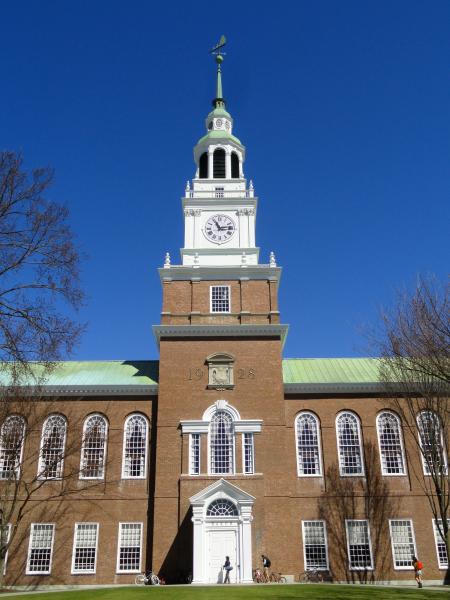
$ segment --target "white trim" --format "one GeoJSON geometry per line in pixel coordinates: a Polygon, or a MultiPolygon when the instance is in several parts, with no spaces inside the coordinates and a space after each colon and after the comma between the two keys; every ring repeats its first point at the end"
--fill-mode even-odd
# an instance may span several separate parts
{"type": "Polygon", "coordinates": [[[406,459],[405,455],[403,437],[403,433],[400,419],[396,413],[388,409],[384,409],[378,413],[376,417],[376,427],[381,471],[383,476],[394,477],[404,476],[407,474],[406,459]],[[379,423],[381,417],[387,414],[395,418],[397,425],[397,434],[399,439],[401,451],[401,456],[403,468],[403,472],[395,473],[389,473],[385,472],[383,465],[383,456],[381,446],[379,423]]]}
{"type": "Polygon", "coordinates": [[[80,457],[80,472],[79,479],[86,480],[104,480],[105,476],[107,456],[108,442],[109,426],[108,419],[102,413],[96,412],[97,413],[92,413],[87,416],[84,421],[82,435],[82,443],[80,457]],[[104,421],[106,426],[105,431],[105,438],[103,450],[103,473],[101,476],[93,477],[88,477],[83,475],[83,455],[84,451],[86,427],[87,423],[92,417],[101,417],[104,421]]]}
{"type": "Polygon", "coordinates": [[[61,413],[50,413],[45,420],[42,427],[39,452],[38,465],[37,479],[42,480],[60,480],[63,478],[64,468],[65,451],[67,438],[67,432],[68,424],[66,416],[61,413]],[[61,417],[64,421],[64,437],[62,445],[62,455],[61,460],[57,463],[58,467],[59,475],[52,477],[45,476],[42,461],[42,454],[44,438],[44,434],[48,421],[54,417],[61,417]]]}
{"type": "Polygon", "coordinates": [[[354,571],[371,571],[374,569],[373,562],[373,558],[371,538],[370,529],[370,524],[368,519],[345,519],[346,536],[347,546],[347,550],[349,570],[354,571]],[[349,537],[348,523],[361,522],[366,523],[367,529],[367,533],[369,549],[370,557],[370,566],[356,567],[351,566],[350,546],[349,537]]]}
{"type": "Polygon", "coordinates": [[[305,523],[314,523],[318,522],[322,523],[323,527],[325,547],[326,567],[324,568],[317,568],[317,570],[322,571],[329,571],[329,556],[328,551],[327,528],[326,521],[321,519],[306,519],[302,521],[302,542],[303,548],[304,568],[305,572],[308,569],[306,557],[305,530],[305,523]]]}
{"type": "Polygon", "coordinates": [[[335,422],[335,430],[336,434],[338,457],[340,477],[365,477],[365,469],[363,448],[362,437],[361,424],[359,416],[351,410],[342,410],[336,415],[335,422]],[[355,417],[357,425],[358,436],[360,457],[361,463],[361,472],[357,473],[342,473],[342,467],[339,436],[338,427],[338,420],[343,414],[348,414],[355,417]]]}
{"type": "MultiPolygon", "coordinates": [[[[440,535],[438,528],[436,519],[432,518],[432,526],[434,534],[435,543],[435,547],[437,559],[438,567],[441,570],[446,570],[450,567],[450,562],[447,556],[447,563],[441,563],[438,548],[438,536],[440,537],[440,541],[445,547],[445,542],[440,535]]],[[[450,527],[450,518],[448,518],[447,521],[450,527]]],[[[442,519],[438,519],[439,520],[442,524],[442,519]]]]}
{"type": "Polygon", "coordinates": [[[244,431],[242,434],[242,473],[245,475],[255,475],[255,453],[254,436],[253,432],[244,431]],[[251,444],[250,442],[251,450],[251,467],[252,467],[251,471],[246,472],[245,449],[245,436],[250,434],[251,438],[251,444]]]}
{"type": "Polygon", "coordinates": [[[297,477],[322,477],[323,475],[322,451],[321,444],[321,424],[319,419],[316,414],[309,410],[303,410],[297,414],[294,421],[294,431],[295,435],[297,472],[297,477]],[[313,474],[305,474],[300,472],[300,465],[298,447],[298,419],[303,415],[309,415],[313,417],[315,421],[317,434],[317,439],[319,458],[319,473],[313,474]]]}
{"type": "Polygon", "coordinates": [[[27,558],[26,569],[25,575],[46,575],[51,573],[53,554],[53,550],[55,535],[55,523],[30,523],[30,537],[29,541],[27,558]],[[50,550],[50,554],[49,567],[48,571],[30,571],[30,563],[32,546],[34,534],[34,526],[52,526],[52,536],[50,550]]]}
{"type": "Polygon", "coordinates": [[[189,456],[188,461],[189,459],[188,471],[189,475],[198,476],[201,474],[201,437],[200,433],[196,432],[189,432],[189,456]],[[193,437],[194,435],[198,436],[198,450],[199,454],[198,459],[198,473],[193,473],[193,437]]]}
{"type": "Polygon", "coordinates": [[[74,526],[74,530],[72,552],[71,575],[88,574],[96,574],[97,561],[98,555],[99,522],[75,522],[74,526]],[[95,551],[94,568],[93,570],[75,570],[75,555],[77,535],[77,529],[78,525],[95,525],[96,529],[95,551]]]}
{"type": "Polygon", "coordinates": [[[122,461],[121,478],[127,480],[139,480],[146,479],[147,475],[148,456],[149,448],[149,423],[147,417],[143,413],[139,412],[134,412],[129,414],[125,420],[123,430],[123,442],[122,461]],[[144,472],[142,475],[136,476],[125,475],[124,471],[125,469],[125,462],[126,436],[126,430],[128,421],[135,416],[140,416],[145,420],[146,426],[145,451],[145,455],[144,472]]]}
{"type": "Polygon", "coordinates": [[[394,518],[389,520],[389,526],[391,546],[392,557],[393,565],[394,570],[415,570],[412,564],[408,566],[396,566],[396,560],[394,548],[394,542],[392,532],[392,522],[396,522],[400,521],[409,522],[412,539],[414,550],[413,554],[417,557],[417,550],[416,545],[414,527],[412,518],[394,518]]]}
{"type": "Polygon", "coordinates": [[[181,428],[183,434],[188,434],[197,433],[201,434],[204,433],[208,433],[209,426],[209,422],[207,422],[203,421],[180,421],[181,428]]]}
{"type": "Polygon", "coordinates": [[[120,521],[118,525],[117,551],[116,570],[116,574],[131,573],[141,573],[142,558],[143,526],[143,522],[130,522],[128,521],[124,522],[120,521]],[[120,552],[122,536],[121,537],[122,525],[140,525],[140,546],[139,565],[139,569],[121,570],[120,567],[120,552]]]}
{"type": "Polygon", "coordinates": [[[229,404],[226,400],[217,400],[214,404],[209,406],[203,413],[202,420],[210,422],[215,413],[220,410],[224,410],[228,412],[232,417],[234,421],[240,421],[241,419],[240,415],[237,409],[233,406],[229,404]]]}
{"type": "Polygon", "coordinates": [[[231,309],[231,286],[229,285],[210,285],[210,313],[213,314],[228,314],[232,312],[231,309]],[[216,290],[217,288],[226,289],[228,290],[227,298],[228,304],[228,310],[221,310],[213,311],[213,301],[212,296],[214,287],[216,290]]]}

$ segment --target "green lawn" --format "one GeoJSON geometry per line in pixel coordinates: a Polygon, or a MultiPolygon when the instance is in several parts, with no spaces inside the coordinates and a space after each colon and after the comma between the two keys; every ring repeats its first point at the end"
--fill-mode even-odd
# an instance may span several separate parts
{"type": "Polygon", "coordinates": [[[226,600],[256,599],[287,600],[293,598],[299,598],[309,600],[405,600],[414,598],[420,600],[443,599],[442,593],[448,594],[448,588],[444,591],[429,591],[425,589],[403,589],[384,587],[376,588],[372,587],[339,585],[276,585],[261,585],[247,587],[241,586],[199,587],[194,586],[142,587],[130,587],[112,588],[93,590],[45,593],[34,596],[35,600],[138,600],[142,599],[157,600],[226,600]]]}

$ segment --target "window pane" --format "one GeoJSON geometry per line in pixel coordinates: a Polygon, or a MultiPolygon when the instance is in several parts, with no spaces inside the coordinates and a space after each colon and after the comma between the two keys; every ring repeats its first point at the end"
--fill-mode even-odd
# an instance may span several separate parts
{"type": "Polygon", "coordinates": [[[403,569],[401,568],[412,569],[412,559],[415,554],[415,548],[412,524],[412,520],[391,520],[390,522],[391,540],[394,563],[395,568],[403,569]]]}
{"type": "Polygon", "coordinates": [[[254,474],[254,439],[252,433],[243,433],[244,455],[244,474],[254,474]]]}
{"type": "Polygon", "coordinates": [[[302,521],[303,531],[304,556],[305,570],[312,569],[327,570],[328,568],[325,525],[323,521],[316,520],[318,521],[302,521]]]}
{"type": "Polygon", "coordinates": [[[298,469],[299,475],[321,475],[320,460],[320,455],[318,431],[318,423],[315,416],[305,412],[297,417],[296,436],[297,434],[298,469]]]}
{"type": "Polygon", "coordinates": [[[74,552],[73,561],[73,573],[95,573],[97,540],[98,525],[94,523],[78,523],[75,527],[74,552]]]}
{"type": "Polygon", "coordinates": [[[146,465],[147,437],[147,421],[142,415],[134,415],[127,419],[125,427],[124,455],[123,472],[123,477],[130,478],[141,478],[145,477],[146,465]]]}
{"type": "Polygon", "coordinates": [[[50,573],[51,563],[52,546],[54,531],[54,524],[33,524],[31,527],[31,531],[27,569],[27,573],[32,573],[41,574],[50,573]]]}
{"type": "Polygon", "coordinates": [[[225,474],[233,472],[233,457],[234,435],[232,417],[224,411],[219,411],[211,418],[210,431],[210,446],[211,468],[211,473],[216,474],[225,474]]]}
{"type": "Polygon", "coordinates": [[[367,520],[349,520],[346,521],[349,562],[350,569],[359,570],[372,568],[372,559],[370,542],[368,524],[367,520]]]}
{"type": "Polygon", "coordinates": [[[403,451],[399,421],[394,414],[387,412],[379,415],[377,419],[377,425],[381,457],[382,471],[383,475],[398,474],[405,474],[403,451]]]}
{"type": "Polygon", "coordinates": [[[25,431],[25,422],[23,418],[17,415],[12,415],[7,417],[2,426],[0,436],[0,479],[4,480],[9,479],[18,478],[20,474],[20,466],[22,458],[22,454],[25,431]]]}
{"type": "Polygon", "coordinates": [[[236,506],[232,502],[227,499],[217,499],[212,502],[208,507],[206,515],[209,516],[219,517],[238,516],[238,512],[236,506]]]}
{"type": "MultiPolygon", "coordinates": [[[[448,556],[445,542],[439,530],[439,528],[442,532],[442,521],[440,518],[438,521],[440,527],[438,527],[436,520],[433,520],[433,527],[435,539],[437,556],[438,560],[438,564],[440,569],[447,569],[449,565],[448,556]]],[[[449,528],[450,526],[450,519],[448,519],[449,528]]]]}
{"type": "Polygon", "coordinates": [[[105,418],[100,415],[93,415],[86,420],[84,428],[83,443],[82,452],[81,477],[86,478],[103,478],[104,474],[106,449],[107,425],[105,418]]]}
{"type": "Polygon", "coordinates": [[[339,459],[341,475],[363,475],[362,454],[359,429],[359,424],[356,416],[350,413],[343,413],[338,417],[337,424],[337,429],[339,453],[339,459]]]}
{"type": "Polygon", "coordinates": [[[190,451],[190,474],[196,475],[200,473],[200,434],[192,433],[194,434],[190,434],[190,446],[191,444],[190,451]]]}
{"type": "Polygon", "coordinates": [[[215,312],[224,313],[230,312],[230,302],[229,293],[230,289],[229,286],[211,286],[211,312],[215,312]]]}
{"type": "Polygon", "coordinates": [[[431,411],[421,411],[417,418],[420,444],[422,451],[422,458],[424,474],[429,475],[433,473],[440,474],[442,469],[446,472],[447,464],[446,453],[443,440],[439,418],[437,414],[431,411]]]}
{"type": "Polygon", "coordinates": [[[41,450],[39,462],[39,472],[38,474],[40,478],[59,478],[62,476],[66,429],[66,419],[61,415],[53,415],[48,418],[44,425],[42,434],[41,445],[41,450]]]}
{"type": "Polygon", "coordinates": [[[141,538],[142,524],[138,523],[120,523],[120,530],[118,565],[118,571],[140,571],[141,543],[141,538]]]}

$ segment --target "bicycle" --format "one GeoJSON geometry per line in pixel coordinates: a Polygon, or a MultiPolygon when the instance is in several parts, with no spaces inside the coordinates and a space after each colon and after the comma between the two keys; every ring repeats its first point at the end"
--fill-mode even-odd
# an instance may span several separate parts
{"type": "Polygon", "coordinates": [[[317,568],[312,568],[305,571],[299,575],[299,581],[303,583],[323,583],[323,575],[317,568]]]}
{"type": "Polygon", "coordinates": [[[154,573],[150,571],[145,574],[140,574],[136,575],[135,580],[135,584],[138,585],[159,585],[160,583],[159,577],[154,573]]]}
{"type": "Polygon", "coordinates": [[[282,574],[280,573],[276,573],[272,572],[269,576],[269,581],[273,583],[285,583],[287,582],[286,577],[282,576],[282,574]]]}

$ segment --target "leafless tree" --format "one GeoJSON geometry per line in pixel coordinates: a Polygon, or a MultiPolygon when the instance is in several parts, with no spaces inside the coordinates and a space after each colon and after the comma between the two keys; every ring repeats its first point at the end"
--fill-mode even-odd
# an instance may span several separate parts
{"type": "MultiPolygon", "coordinates": [[[[41,389],[56,362],[70,352],[78,340],[83,328],[68,313],[77,310],[84,301],[79,279],[80,256],[69,224],[67,208],[47,198],[48,191],[53,179],[53,171],[49,168],[35,169],[29,173],[24,169],[21,154],[3,150],[0,154],[0,443],[0,578],[2,577],[4,557],[33,497],[38,497],[45,482],[52,479],[59,463],[75,449],[66,444],[63,452],[42,461],[46,454],[45,447],[35,449],[36,432],[42,425],[42,416],[52,408],[44,407],[41,389]],[[36,468],[36,460],[40,461],[40,472],[36,468]]],[[[74,474],[69,468],[57,485],[47,486],[45,498],[67,494],[66,480],[74,474]]]]}
{"type": "Polygon", "coordinates": [[[399,294],[393,309],[382,313],[382,331],[374,336],[376,349],[381,358],[380,378],[393,407],[402,418],[405,433],[421,458],[419,469],[413,460],[411,466],[429,502],[440,535],[450,557],[450,494],[448,460],[450,436],[450,358],[449,287],[440,284],[431,277],[419,278],[413,293],[404,292],[399,294]]]}

